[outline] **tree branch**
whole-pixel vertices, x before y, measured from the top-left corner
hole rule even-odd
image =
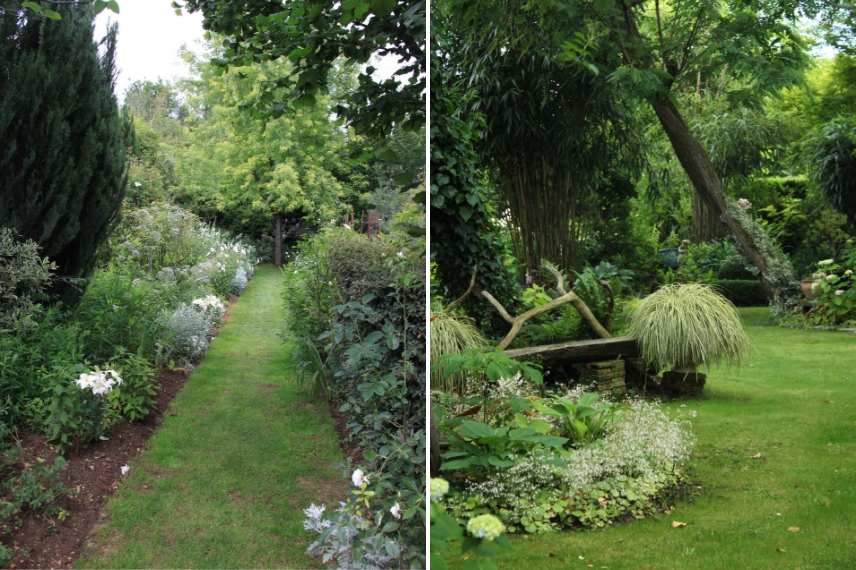
[[[474,269],[468,286],[464,293],[447,305],[446,308],[447,311],[459,305],[471,294],[475,287],[477,273],[477,269]]]

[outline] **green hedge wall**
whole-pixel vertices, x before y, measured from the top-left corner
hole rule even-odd
[[[768,303],[767,295],[760,281],[753,279],[717,279],[711,285],[737,306],[766,306]]]

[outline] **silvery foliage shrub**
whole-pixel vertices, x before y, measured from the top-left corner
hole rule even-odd
[[[20,240],[12,230],[7,228],[0,228],[0,329],[10,327],[20,320],[28,317],[33,308],[33,297],[40,296],[50,283],[55,265],[46,258],[39,257],[39,245],[30,240]]]
[[[337,569],[344,570],[358,569],[363,570],[376,570],[399,566],[391,564],[399,559],[402,549],[397,542],[384,534],[371,532],[374,526],[372,522],[359,515],[339,509],[328,518],[322,518],[324,508],[313,505],[305,510],[304,529],[320,534],[319,538],[308,547],[307,552],[314,556],[320,556],[325,564],[335,562]]]
[[[535,451],[523,457],[512,467],[495,472],[485,480],[469,484],[449,499],[451,510],[460,519],[486,509],[498,513],[511,530],[534,532],[559,528],[561,524],[550,521],[560,515],[544,512],[540,527],[533,523],[532,511],[548,505],[552,508],[557,504],[576,505],[568,510],[579,508],[573,497],[586,497],[605,483],[612,482],[615,490],[627,489],[632,500],[628,502],[626,509],[632,512],[643,509],[656,495],[679,481],[681,472],[692,451],[694,440],[687,422],[669,418],[657,404],[636,400],[611,424],[603,438],[562,458],[548,451]],[[606,512],[592,517],[603,522],[611,515]]]
[[[325,517],[325,505],[311,505],[304,510],[304,528],[320,535],[307,549],[308,554],[321,557],[325,564],[335,562],[339,569],[379,570],[385,568],[402,568],[404,549],[398,541],[396,531],[403,517],[402,508],[398,501],[388,508],[381,506],[384,500],[376,491],[369,489],[372,482],[378,487],[388,486],[389,477],[379,474],[371,475],[371,481],[361,469],[355,469],[351,478],[354,486],[346,502],[341,502],[337,510]],[[381,478],[379,486],[376,478]]]
[[[158,202],[142,208],[133,209],[126,213],[111,239],[112,256],[115,263],[124,267],[135,267],[150,275],[156,274],[163,268],[189,267],[197,263],[205,257],[207,240],[206,227],[196,215],[173,204]]]
[[[235,274],[230,283],[230,288],[232,293],[238,295],[246,288],[248,282],[248,278],[247,271],[240,265],[236,270]]]
[[[175,359],[189,363],[198,360],[207,350],[209,342],[208,337],[213,324],[210,315],[188,304],[181,304],[164,318],[164,326],[167,332],[167,336],[162,342],[164,359]]]

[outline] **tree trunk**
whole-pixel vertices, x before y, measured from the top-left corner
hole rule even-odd
[[[692,203],[692,234],[694,242],[703,242],[723,238],[728,234],[727,229],[719,218],[706,204],[701,198],[698,193],[694,193]]]
[[[282,215],[276,214],[274,222],[274,263],[276,267],[282,267],[282,239],[283,235],[282,228]]]
[[[662,97],[651,100],[652,106],[671,143],[677,157],[699,196],[712,213],[722,221],[734,237],[741,252],[759,270],[768,293],[773,289],[769,280],[767,262],[756,246],[753,239],[739,223],[728,213],[726,199],[721,182],[706,152],[694,137],[673,102],[667,98]]]

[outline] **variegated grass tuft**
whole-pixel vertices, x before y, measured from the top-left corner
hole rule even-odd
[[[488,346],[488,341],[476,327],[470,317],[449,311],[442,306],[432,311],[430,323],[430,335],[431,341],[430,354],[432,363],[439,363],[442,356],[460,353],[469,348],[484,347]],[[467,379],[459,375],[446,376],[440,373],[440,368],[432,364],[431,383],[433,388],[446,391],[463,391]]]
[[[700,365],[708,365],[722,361],[738,363],[743,359],[749,349],[749,341],[737,311],[732,303],[711,288],[700,284],[666,285],[641,301],[630,320],[630,335],[638,341],[645,361],[661,370],[691,370]]]

